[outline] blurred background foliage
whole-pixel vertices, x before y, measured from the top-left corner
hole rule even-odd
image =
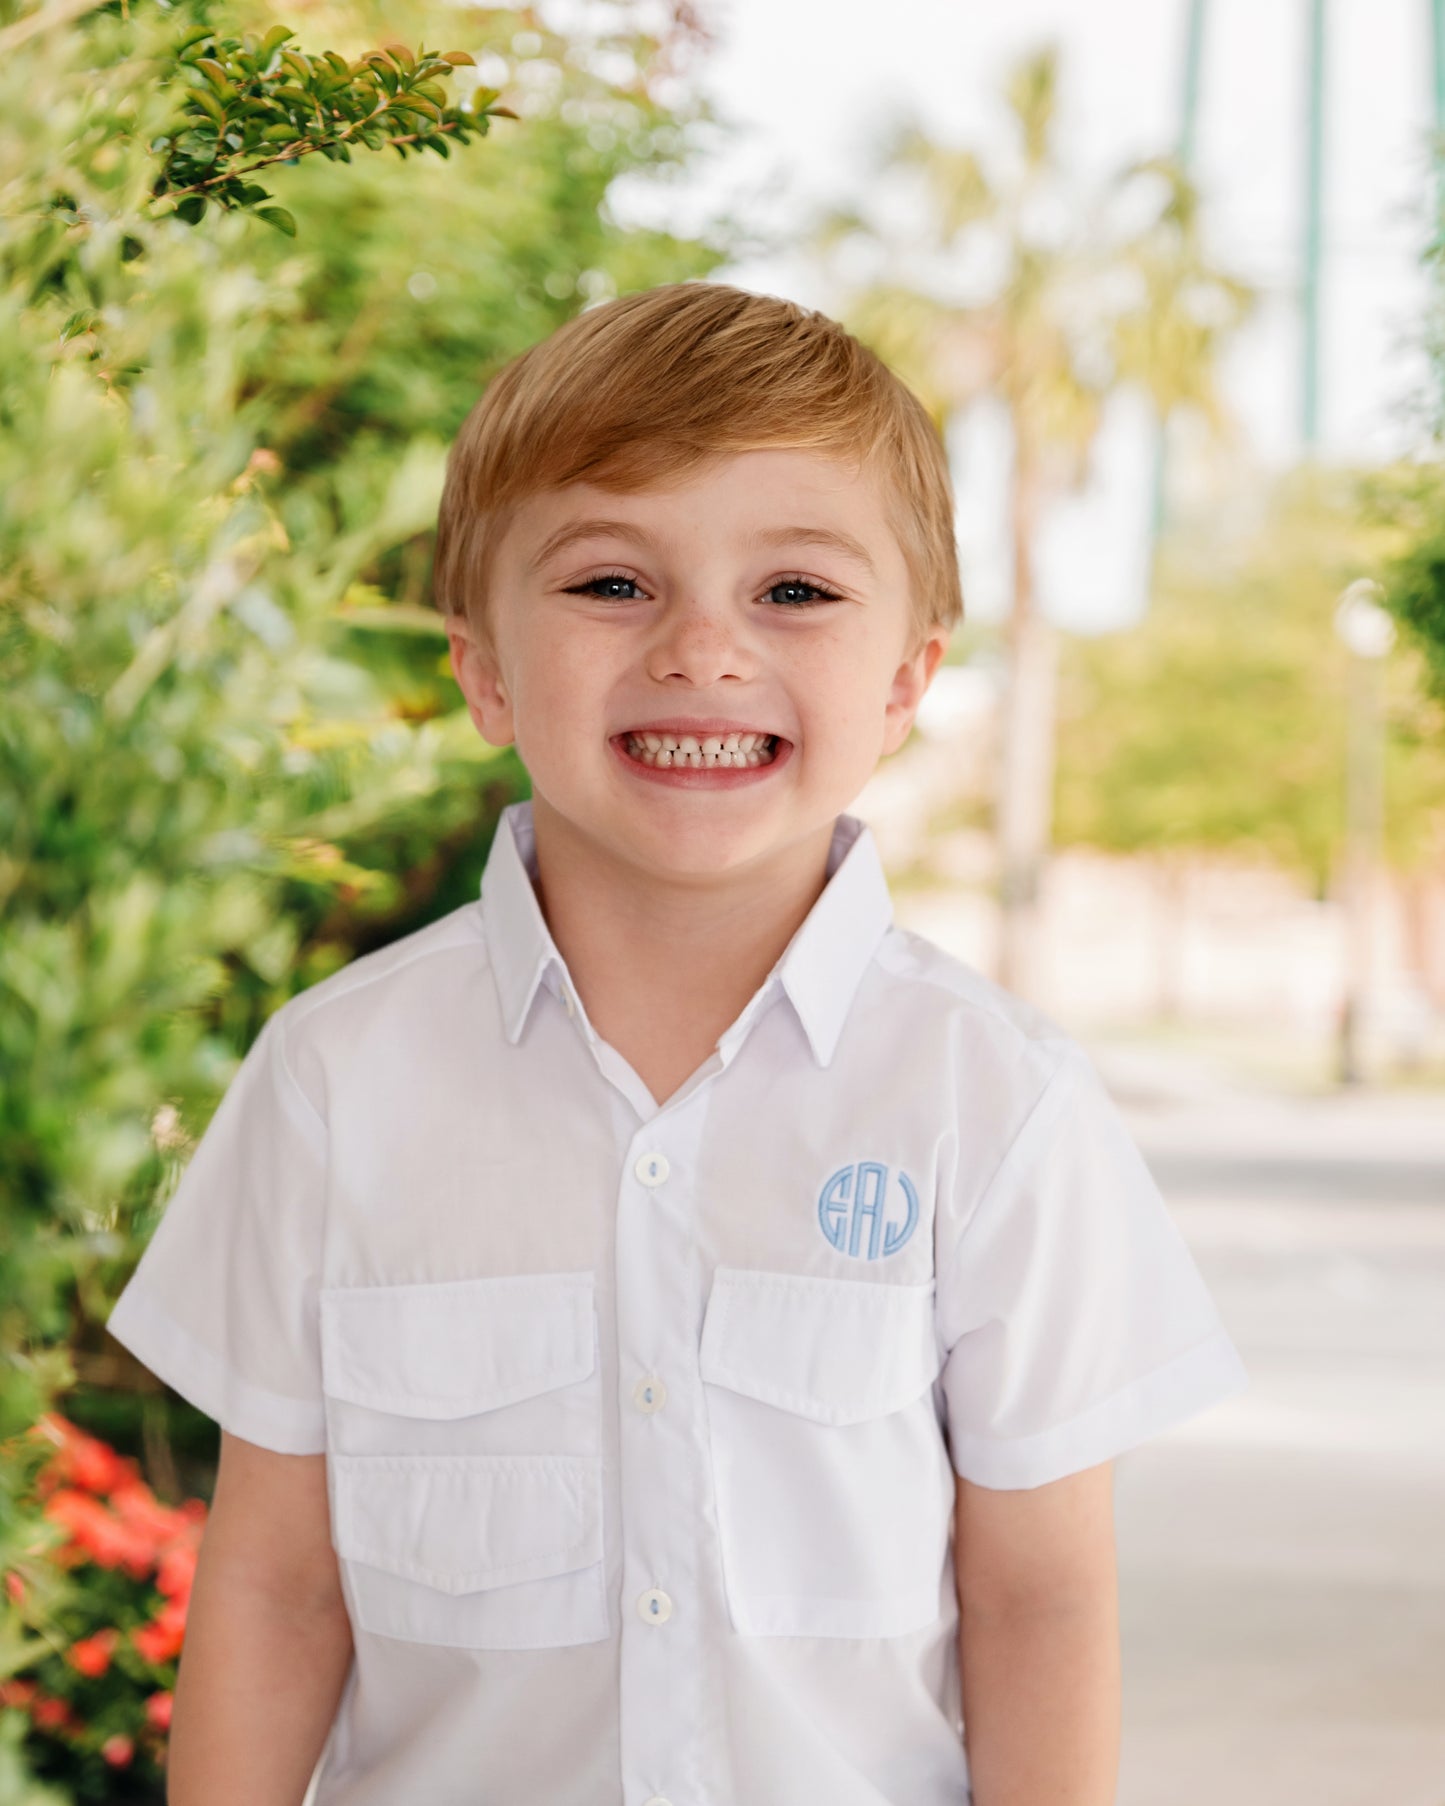
[[[1322,900],[1335,876],[1345,830],[1342,773],[1346,760],[1348,656],[1331,624],[1340,593],[1362,570],[1385,568],[1402,553],[1402,535],[1378,501],[1381,479],[1306,467],[1281,479],[1261,497],[1253,522],[1221,532],[1219,520],[1184,522],[1163,542],[1150,611],[1135,627],[1065,641],[1060,702],[1057,842],[1170,860],[1193,854],[1219,853],[1257,858],[1297,875]],[[1406,874],[1439,867],[1445,850],[1445,708],[1429,694],[1425,649],[1403,642],[1387,664],[1385,759],[1390,808],[1384,822],[1385,854],[1392,869]]]
[[[682,73],[694,31],[682,14],[660,32],[624,3],[591,35],[558,36],[529,9],[308,5],[295,18],[263,5],[136,2],[41,24],[32,9],[0,6],[0,684],[0,1071],[0,1436],[15,1437],[64,1394],[68,1416],[140,1454],[166,1497],[210,1489],[216,1428],[157,1386],[100,1327],[241,1055],[277,1003],[358,955],[473,897],[498,813],[528,787],[515,755],[482,742],[459,703],[439,619],[426,604],[431,539],[447,444],[495,368],[596,297],[709,272],[727,245],[622,228],[605,204],[615,177],[681,170],[699,117]],[[234,35],[291,24],[300,49],[352,57],[388,41],[471,53],[450,89],[500,88],[516,115],[444,161],[377,152],[268,168],[266,185],[298,225],[294,240],[242,210],[187,224],[150,205],[158,164],[150,146],[177,114],[174,45],[205,22]],[[37,1530],[22,1496],[33,1461],[0,1462],[0,1569],[23,1573]],[[0,1606],[0,1678],[25,1666],[47,1634],[8,1595]]]

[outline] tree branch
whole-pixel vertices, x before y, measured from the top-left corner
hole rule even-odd
[[[152,198],[157,201],[183,197],[190,194],[201,193],[224,182],[245,177],[256,171],[277,163],[294,161],[298,157],[322,149],[322,143],[301,139],[272,156],[257,161],[239,170],[232,169],[187,187],[167,190],[161,195]],[[440,122],[432,132],[412,134],[388,138],[387,145],[415,143],[438,134],[454,132],[456,128],[448,122]],[[342,133],[335,139],[324,142],[339,142],[350,134]]]

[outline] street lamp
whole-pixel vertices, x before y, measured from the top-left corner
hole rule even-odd
[[[1339,1015],[1338,1070],[1342,1085],[1359,1084],[1364,1076],[1361,1055],[1362,1023],[1369,996],[1371,972],[1370,902],[1374,876],[1379,860],[1384,808],[1384,724],[1381,704],[1380,665],[1396,639],[1394,620],[1380,604],[1381,586],[1368,578],[1353,581],[1342,593],[1333,616],[1336,634],[1349,652],[1345,878],[1346,946],[1345,979]]]

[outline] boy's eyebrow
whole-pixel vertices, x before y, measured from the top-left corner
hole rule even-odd
[[[859,564],[872,575],[876,575],[875,563],[863,544],[853,536],[841,530],[818,526],[788,526],[760,530],[749,536],[749,545],[759,547],[798,544],[833,550]],[[584,519],[565,524],[547,538],[528,562],[528,571],[537,571],[551,558],[579,541],[596,537],[615,537],[632,540],[649,547],[655,544],[654,536],[639,524],[609,519]]]
[[[802,544],[833,550],[861,565],[872,575],[876,575],[876,568],[872,558],[862,543],[851,535],[841,530],[815,526],[797,526],[762,530],[751,536],[751,543],[760,546],[780,546],[788,544]]]
[[[643,527],[624,521],[601,519],[587,519],[571,522],[561,527],[546,539],[527,564],[528,571],[536,571],[552,557],[580,540],[608,536],[630,539],[650,547],[654,542],[653,536]]]

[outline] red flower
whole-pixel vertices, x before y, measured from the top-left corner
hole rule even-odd
[[[66,1652],[66,1659],[80,1674],[93,1678],[103,1675],[109,1666],[118,1635],[114,1628],[104,1627],[89,1637],[73,1643]]]
[[[145,1703],[145,1716],[149,1724],[163,1731],[168,1730],[172,1721],[174,1696],[172,1691],[162,1690],[149,1695]]]
[[[168,1543],[189,1532],[189,1523],[181,1514],[159,1502],[144,1481],[135,1480],[116,1487],[111,1496],[111,1506],[123,1523],[137,1534],[158,1545]]]
[[[17,1605],[23,1603],[26,1591],[24,1579],[15,1571],[6,1571],[4,1577],[5,1590],[11,1601]]]
[[[58,1731],[69,1727],[74,1721],[70,1706],[64,1698],[37,1693],[31,1708],[32,1721],[38,1728]]]
[[[131,1762],[134,1752],[133,1740],[129,1736],[117,1733],[107,1738],[101,1747],[100,1754],[109,1765],[116,1767],[124,1767]]]
[[[70,1531],[72,1540],[71,1557],[76,1548],[101,1567],[122,1568],[134,1578],[145,1578],[154,1566],[154,1551],[148,1539],[120,1520],[98,1500],[74,1489],[62,1488],[52,1494],[44,1509],[45,1516]]]
[[[161,1593],[182,1601],[187,1601],[191,1592],[198,1556],[197,1548],[190,1543],[176,1545],[164,1551],[160,1558],[155,1585]]]
[[[29,1706],[34,1699],[38,1690],[37,1683],[29,1679],[10,1679],[0,1683],[0,1705],[21,1708]]]
[[[179,1655],[183,1643],[186,1614],[186,1607],[181,1601],[172,1600],[163,1605],[152,1621],[130,1632],[133,1645],[146,1660],[159,1664]]]
[[[43,1490],[68,1482],[91,1493],[104,1494],[137,1475],[136,1462],[120,1455],[106,1443],[88,1434],[59,1414],[53,1412],[45,1415],[37,1428],[57,1445],[57,1453],[47,1468]]]

